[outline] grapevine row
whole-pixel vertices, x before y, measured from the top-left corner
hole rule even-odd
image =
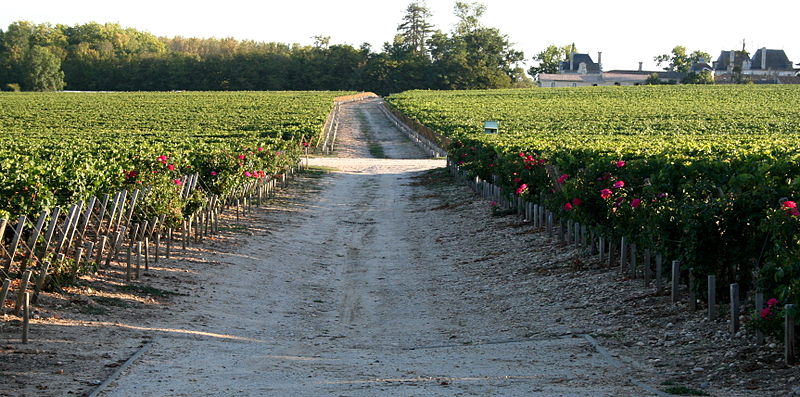
[[[388,102],[403,113],[453,140],[448,152],[451,160],[474,176],[496,183],[509,196],[520,196],[529,201],[543,204],[563,218],[592,226],[598,234],[615,239],[621,238],[681,261],[682,267],[698,280],[716,274],[721,286],[736,282],[751,290],[757,289],[780,302],[779,309],[786,304],[800,304],[800,216],[796,202],[800,197],[800,90],[794,87],[686,87],[617,87],[570,90],[500,90],[449,92],[413,91],[390,96]],[[500,120],[500,134],[483,134],[482,120]],[[697,284],[697,296],[705,296],[704,286]]]

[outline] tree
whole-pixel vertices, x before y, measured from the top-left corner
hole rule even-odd
[[[24,63],[25,67],[24,78],[24,89],[34,91],[51,91],[62,90],[65,86],[64,77],[64,73],[61,69],[61,62],[59,58],[46,48],[41,46],[35,45],[30,50],[27,55]]]
[[[455,34],[460,35],[465,35],[475,31],[482,27],[480,20],[486,10],[486,6],[480,3],[467,3],[459,1],[455,3],[455,14],[458,19],[458,21],[455,27]]]
[[[692,71],[688,73],[681,81],[682,84],[714,84],[714,80],[713,76],[711,72],[707,70],[703,70],[699,72]]]
[[[570,54],[577,52],[576,45],[573,43],[562,47],[558,47],[554,45],[550,45],[544,50],[533,57],[533,60],[538,62],[538,66],[532,66],[528,72],[530,75],[535,76],[541,73],[557,73],[561,62],[570,60],[569,59]]]
[[[427,21],[432,15],[428,8],[425,6],[424,2],[413,2],[408,5],[403,21],[397,28],[399,35],[402,39],[402,43],[412,52],[418,54],[427,54],[428,52],[426,47],[428,39],[433,31],[433,25]]]
[[[700,51],[695,51],[688,55],[687,55],[685,46],[675,46],[672,50],[670,54],[664,54],[654,57],[654,61],[656,61],[658,66],[665,64],[664,70],[669,71],[673,71],[683,73],[690,73],[693,63],[706,62],[710,59],[710,55],[708,53]]]
[[[517,64],[524,59],[524,54],[514,49],[508,38],[495,28],[484,27],[478,18],[485,12],[485,6],[476,3],[470,4],[458,2],[456,6],[456,16],[460,19],[451,35],[438,32],[431,37],[431,55],[434,61],[434,68],[439,79],[439,85],[445,89],[465,89],[504,88],[511,87],[519,78]]]

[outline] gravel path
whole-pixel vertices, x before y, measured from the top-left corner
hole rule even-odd
[[[652,396],[632,382],[628,367],[615,365],[615,360],[597,352],[586,337],[552,328],[552,319],[545,316],[506,315],[492,298],[513,295],[503,284],[485,283],[481,275],[465,270],[465,262],[479,267],[494,248],[448,228],[449,223],[465,223],[460,211],[443,211],[463,204],[441,202],[443,186],[432,181],[427,171],[445,166],[443,160],[430,160],[388,121],[379,108],[380,99],[345,105],[339,135],[339,158],[312,158],[312,165],[338,169],[318,178],[302,177],[291,193],[303,196],[291,209],[255,214],[255,220],[266,226],[235,251],[208,253],[216,264],[200,296],[188,298],[183,310],[153,327],[161,330],[143,355],[103,392],[105,396]],[[369,146],[379,145],[387,159],[369,158]]]

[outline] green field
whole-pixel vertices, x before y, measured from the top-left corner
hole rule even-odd
[[[0,93],[0,213],[31,215],[42,209],[75,202],[93,195],[139,185],[168,185],[187,173],[200,172],[203,187],[214,193],[223,192],[245,179],[244,172],[275,172],[297,160],[302,140],[311,141],[317,139],[335,97],[347,93],[339,92],[166,92],[162,93]]]
[[[499,183],[510,196],[517,193],[527,200],[544,203],[561,217],[590,225],[599,234],[615,239],[622,237],[681,262],[699,280],[712,273],[724,282],[740,282],[750,287],[755,269],[759,269],[762,289],[784,301],[800,302],[800,214],[793,207],[800,198],[800,88],[793,86],[645,86],[641,87],[597,87],[557,89],[457,91],[412,91],[390,96],[388,100],[395,108],[455,141],[449,151],[450,159],[468,172]],[[500,120],[500,134],[482,134],[483,120]]]

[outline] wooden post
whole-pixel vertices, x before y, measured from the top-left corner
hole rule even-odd
[[[688,308],[691,312],[697,310],[697,300],[695,290],[696,285],[695,284],[695,277],[692,268],[689,271],[689,283],[688,287],[689,289],[688,293],[689,297]]]
[[[141,192],[138,188],[137,190],[134,190],[133,194],[130,200],[127,214],[125,217],[125,226],[127,227],[129,224],[132,218],[133,213],[136,207],[137,201]]]
[[[132,248],[133,244],[134,243],[130,242],[127,249],[126,262],[126,282],[130,282],[132,278]]]
[[[182,247],[183,251],[185,252],[187,248],[187,243],[188,237],[187,233],[188,229],[187,221],[183,221],[182,224],[182,235],[181,233]]]
[[[103,252],[104,252],[107,241],[107,236],[101,236],[98,246],[95,262],[96,262],[96,265],[99,269],[102,265],[102,260]]]
[[[0,242],[5,241],[5,233],[8,220],[4,218],[3,218],[1,219],[0,220]],[[0,245],[0,253],[3,257],[1,259],[5,260],[5,258],[8,254],[5,248],[1,242]]]
[[[632,243],[631,242],[630,247],[629,270],[631,277],[635,278],[637,275],[637,269],[636,271],[637,264],[637,247],[636,243]]]
[[[58,239],[58,243],[54,252],[58,253],[62,252],[62,250],[66,248],[65,245],[69,237],[70,231],[74,222],[75,222],[79,209],[77,204],[73,204],[68,212],[64,223]]]
[[[170,259],[171,252],[173,240],[173,229],[168,227],[167,232],[167,239],[165,257],[166,259]]]
[[[100,207],[100,211],[99,211],[96,224],[94,228],[96,235],[100,235],[103,223],[103,220],[107,210],[108,203],[110,198],[108,194],[103,196],[102,203]]]
[[[39,237],[46,221],[47,216],[49,215],[49,211],[43,210],[40,214],[40,216],[27,242],[27,247],[29,251],[25,258],[25,262],[28,262],[35,254],[35,248]]]
[[[109,248],[108,253],[105,264],[106,267],[109,267],[116,254],[123,239],[121,232],[117,231],[112,234],[111,243]]]
[[[715,275],[708,275],[708,289],[707,293],[708,307],[708,317],[709,321],[715,320],[718,314],[717,306],[716,301],[716,279]]]
[[[50,265],[50,261],[46,261],[42,263],[40,272],[38,277],[34,285],[33,303],[37,304],[40,291],[44,288],[47,278]]]
[[[149,264],[150,260],[149,249],[149,237],[145,237],[144,240],[144,256],[145,272],[149,271]]]
[[[7,278],[3,281],[2,288],[1,290],[0,288],[0,315],[3,315],[5,311],[5,301],[7,297],[9,290],[11,282],[11,280]]]
[[[147,235],[147,231],[149,226],[149,221],[145,220],[143,224],[141,226],[133,236],[132,238],[136,240],[143,240],[146,235]]]
[[[652,277],[651,262],[651,252],[649,248],[644,250],[643,271],[643,277],[644,281],[643,282],[645,287],[649,286],[649,282]]]
[[[83,252],[85,253],[86,260],[87,266],[91,260],[95,243],[91,241],[90,241],[85,244]],[[97,269],[97,266],[95,266],[94,271],[98,270]]]
[[[215,212],[214,221],[214,230],[216,234],[219,234],[219,213],[221,212],[217,211],[219,212]]]
[[[138,239],[137,237],[139,233],[138,233],[140,229],[140,224],[138,223],[133,225],[133,231],[129,236],[130,241],[137,241]]]
[[[604,237],[600,236],[598,240],[599,250],[599,258],[601,262],[604,260],[606,247],[605,241]]]
[[[764,296],[763,292],[756,292],[755,297],[755,304],[756,314],[758,315],[764,307]],[[765,336],[763,332],[759,328],[756,332],[756,343],[759,345],[763,345]]]
[[[48,250],[51,242],[54,235],[57,224],[61,211],[59,207],[54,208],[50,218],[51,218],[44,239],[43,244],[41,247],[39,256],[44,257]]]
[[[663,270],[662,265],[663,259],[662,254],[658,253],[655,258],[655,268],[656,266],[655,274],[655,278],[656,294],[660,295],[663,291]]]
[[[22,299],[23,308],[23,312],[22,333],[22,343],[26,345],[29,341],[28,335],[29,331],[30,315],[30,292],[21,292],[20,296]]]
[[[623,274],[626,272],[627,258],[628,251],[629,247],[628,246],[628,242],[624,236],[620,240],[620,273]]]
[[[784,342],[785,346],[785,361],[787,365],[793,365],[797,360],[797,354],[795,318],[794,312],[795,306],[794,304],[787,304],[785,307],[786,316],[785,317],[785,338]]]
[[[84,239],[86,232],[91,220],[92,213],[97,202],[97,198],[94,196],[92,196],[87,204],[87,208],[85,212],[85,215],[82,222],[80,226],[80,234],[79,239],[82,240]]]
[[[142,242],[138,240],[137,244],[136,255],[136,259],[135,278],[138,280],[140,277],[140,272],[142,256]]]
[[[84,202],[80,201],[77,205],[76,211],[69,229],[64,250],[65,253],[70,250],[80,223],[81,212]]]
[[[566,241],[567,245],[572,243],[573,231],[573,223],[570,219],[565,222],[566,224],[566,229],[564,241]]]
[[[24,302],[23,301],[32,273],[32,270],[27,270],[22,276],[19,288],[19,292],[17,296],[17,300],[14,307],[13,312],[14,315],[19,315],[21,309]]]
[[[680,299],[679,283],[680,269],[680,261],[676,260],[673,260],[672,263],[671,296],[671,300],[673,304],[677,304]]]
[[[14,230],[14,235],[10,247],[8,251],[8,258],[6,259],[6,263],[3,270],[5,274],[9,274],[12,263],[20,240],[22,236],[23,230],[27,217],[23,215],[18,218],[18,222],[16,227]]]
[[[739,329],[739,287],[738,283],[730,284],[730,327],[731,337],[735,336]]]
[[[553,217],[548,210],[547,215],[547,238],[552,238],[553,236]]]
[[[158,264],[159,260],[160,250],[160,238],[161,234],[160,232],[156,232],[154,238],[155,238],[154,243],[155,248],[154,251],[154,263]]]

